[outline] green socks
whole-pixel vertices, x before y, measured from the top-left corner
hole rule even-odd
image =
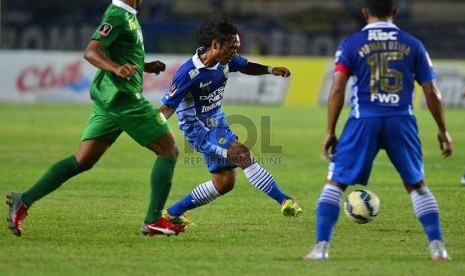
[[[151,224],[158,220],[161,216],[161,212],[163,209],[167,200],[172,184],[172,180],[177,159],[175,158],[163,156],[158,156],[154,164],[151,175],[151,194],[150,201],[147,213],[145,220],[145,223]]]
[[[80,167],[74,155],[71,156],[60,161],[51,166],[47,172],[27,191],[22,195],[22,200],[29,209],[33,203],[38,200],[57,189],[67,180],[83,171]]]
[[[173,175],[177,159],[172,157],[158,156],[154,164],[151,175],[151,194],[149,206],[145,220],[146,223],[153,223],[161,217],[161,212],[164,207],[171,189]],[[33,203],[60,187],[65,182],[72,177],[84,171],[84,170],[80,168],[75,156],[73,155],[58,162],[51,166],[45,174],[27,191],[22,195],[22,200],[29,209]]]

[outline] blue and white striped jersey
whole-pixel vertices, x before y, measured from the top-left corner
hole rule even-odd
[[[413,36],[399,29],[395,24],[388,22],[377,22],[366,25],[362,30],[350,36],[342,41],[336,53],[336,73],[341,65],[353,78],[354,83],[352,87],[351,104],[351,116],[358,118],[378,116],[413,115],[414,81],[422,84],[432,81],[436,77],[429,57],[423,44]]]
[[[200,145],[204,140],[205,136],[210,128],[216,128],[229,127],[222,109],[221,109],[224,91],[228,78],[229,72],[236,72],[247,66],[248,60],[238,55],[237,55],[226,65],[217,64],[214,67],[206,68],[196,53],[193,57],[183,64],[178,70],[175,75],[170,90],[162,97],[162,103],[168,107],[176,110],[179,122],[179,127],[189,142],[195,149],[199,149]]]

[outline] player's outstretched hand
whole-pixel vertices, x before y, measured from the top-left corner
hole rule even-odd
[[[272,74],[276,76],[289,77],[291,74],[289,70],[287,68],[283,67],[274,67],[272,70]]]
[[[325,138],[324,137],[323,146],[324,150],[323,151],[323,156],[327,161],[331,161],[337,144],[338,142],[337,137],[333,134],[327,134]]]
[[[165,71],[166,67],[166,66],[163,62],[159,61],[152,61],[154,62],[145,63],[144,68],[144,72],[151,73],[159,74],[161,72]]]
[[[452,140],[450,136],[447,131],[439,131],[438,135],[438,139],[440,146],[440,148],[444,157],[448,157],[452,155]]]

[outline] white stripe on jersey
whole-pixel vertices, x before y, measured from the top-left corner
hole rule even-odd
[[[354,113],[355,118],[360,118],[360,112],[359,105],[358,100],[359,102],[358,93],[358,86],[356,85],[355,84],[352,88],[352,94],[354,98],[353,99],[353,104],[355,115]],[[354,75],[353,77],[354,79],[354,83],[357,83],[357,79]]]

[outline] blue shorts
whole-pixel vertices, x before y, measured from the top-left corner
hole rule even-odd
[[[228,128],[214,128],[210,130],[209,129],[206,140],[209,144],[205,143],[205,147],[211,147],[211,143],[227,150],[231,147],[232,143],[237,140],[237,136]],[[208,154],[204,154],[204,160],[208,167],[209,172],[213,173],[214,172],[226,169],[236,168],[237,166],[229,161],[227,158],[217,155]]]
[[[414,185],[419,183],[424,177],[423,160],[421,146],[415,116],[396,116],[394,117],[373,117],[357,119],[355,118],[349,118],[344,128],[339,141],[336,147],[332,161],[329,166],[328,178],[341,184],[348,185],[361,184],[366,186],[372,169],[373,161],[380,149],[384,149],[392,163],[401,177],[405,185]]]

